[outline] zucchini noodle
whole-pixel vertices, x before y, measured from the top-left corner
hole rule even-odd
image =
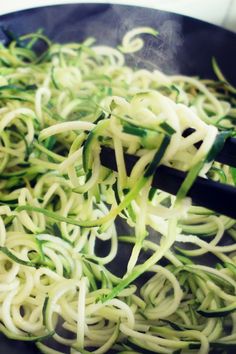
[[[213,155],[221,133],[234,134],[236,123],[236,90],[224,77],[214,57],[213,67],[219,80],[207,80],[179,75],[167,75],[158,70],[134,69],[125,64],[127,56],[143,48],[146,36],[158,36],[158,32],[152,28],[142,27],[133,29],[125,35],[121,44],[116,48],[95,44],[95,39],[89,38],[82,43],[57,44],[51,41],[40,32],[23,36],[0,48],[0,306],[0,332],[14,340],[34,341],[41,352],[50,354],[123,353],[207,353],[216,348],[223,351],[236,346],[236,224],[234,220],[192,204],[186,194],[197,176],[236,185],[236,169],[215,162]],[[187,172],[187,176],[176,197],[151,187],[152,177],[160,163]],[[114,148],[118,171],[114,172],[100,164],[101,146]],[[139,158],[131,172],[127,174],[124,153],[136,154]],[[39,56],[33,46],[39,41],[44,41],[48,49]]]

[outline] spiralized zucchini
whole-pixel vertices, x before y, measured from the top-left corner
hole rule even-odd
[[[229,218],[192,204],[186,193],[198,175],[230,184],[236,184],[236,170],[213,161],[212,149],[222,131],[234,132],[236,115],[235,89],[226,81],[214,58],[213,66],[220,81],[205,80],[181,75],[167,75],[158,70],[134,69],[125,65],[125,55],[141,49],[143,42],[137,35],[158,35],[154,29],[143,27],[127,33],[118,49],[97,45],[90,37],[82,43],[59,44],[52,42],[40,32],[23,36],[0,48],[0,308],[0,329],[7,337],[17,340],[35,341],[42,353],[97,353],[207,353],[211,350],[233,348],[236,344],[236,222]],[[189,172],[176,197],[151,187],[151,180],[158,164],[164,164]],[[101,145],[112,147],[115,151],[118,173],[103,167],[100,162]],[[125,171],[124,152],[137,155],[139,159],[129,175]],[[38,56],[33,46],[39,41],[45,41],[48,50]],[[130,257],[125,257],[127,246],[131,250]],[[221,243],[227,231],[227,243]],[[186,136],[185,131],[190,128],[191,132]]]

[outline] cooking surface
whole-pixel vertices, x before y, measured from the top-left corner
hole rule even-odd
[[[112,3],[129,4],[148,7],[156,9],[164,10],[181,14],[206,21],[210,23],[218,25],[236,32],[236,0],[160,0],[111,0],[108,2]],[[20,1],[16,0],[6,1],[2,0],[0,7],[0,14],[3,14],[17,10],[52,4],[74,3],[85,2],[92,2],[88,0],[34,0],[33,2],[30,0],[24,0]],[[93,0],[94,3],[100,3],[105,2],[104,0]]]

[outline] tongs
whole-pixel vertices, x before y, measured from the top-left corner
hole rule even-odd
[[[217,213],[225,215],[236,220],[236,187],[200,177],[197,178],[188,193],[187,196],[191,197],[194,204],[212,210]],[[176,195],[180,187],[186,176],[186,173],[179,170],[162,165],[160,165],[156,170],[152,180],[152,187],[156,188],[174,195]],[[234,167],[236,167],[236,138],[227,138],[222,149],[215,158],[215,161]],[[117,171],[116,159],[114,150],[108,147],[102,146],[100,157],[102,165],[115,171]],[[133,167],[137,161],[139,157],[125,153],[124,157],[127,174],[129,175]]]

